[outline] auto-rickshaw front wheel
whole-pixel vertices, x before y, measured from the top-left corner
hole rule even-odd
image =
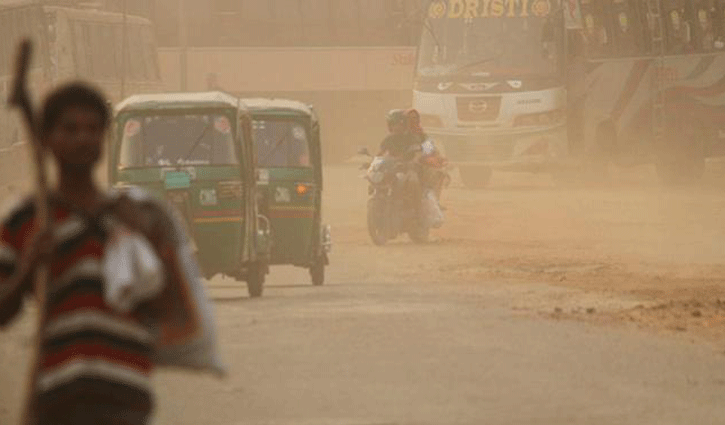
[[[323,286],[325,279],[325,262],[324,258],[319,258],[310,268],[309,270],[312,282],[314,286]]]
[[[268,268],[266,265],[260,262],[256,262],[249,265],[246,278],[247,285],[249,296],[252,298],[258,298],[262,296]]]

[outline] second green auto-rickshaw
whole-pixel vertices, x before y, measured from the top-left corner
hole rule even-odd
[[[255,153],[252,141],[252,122],[250,112],[239,99],[220,92],[145,95],[133,96],[117,106],[115,113],[114,141],[109,152],[109,182],[116,187],[139,186],[161,199],[168,201],[182,217],[195,248],[203,273],[207,279],[220,274],[246,281],[250,297],[262,296],[264,281],[269,269],[270,247],[268,221],[258,213],[256,179],[254,164]]]
[[[330,228],[322,223],[322,196],[323,180],[319,121],[312,107],[297,101],[276,99],[243,99],[242,103],[249,107],[253,122],[253,136],[256,148],[256,163],[261,200],[260,211],[270,221],[272,237],[271,264],[281,265],[286,264],[309,269],[313,285],[323,285],[325,278],[325,268],[329,263],[329,254],[331,247]]]

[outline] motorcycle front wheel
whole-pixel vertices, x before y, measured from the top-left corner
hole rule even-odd
[[[385,201],[379,198],[372,198],[368,200],[367,213],[367,225],[369,234],[373,243],[378,246],[385,245],[388,241],[385,229]]]

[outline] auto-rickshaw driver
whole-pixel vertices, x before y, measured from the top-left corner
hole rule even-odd
[[[304,128],[300,124],[270,125],[258,121],[255,125],[255,134],[258,153],[258,166],[265,167],[311,167],[307,133]]]

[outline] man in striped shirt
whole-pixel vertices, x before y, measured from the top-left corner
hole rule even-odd
[[[30,200],[16,208],[0,229],[0,327],[8,324],[21,310],[23,298],[32,292],[32,278],[11,289],[7,283],[22,261],[35,261],[45,255],[50,261],[50,276],[47,288],[45,320],[39,336],[41,340],[35,392],[32,396],[32,420],[38,425],[142,425],[148,422],[153,405],[150,377],[154,364],[154,353],[159,337],[153,325],[161,312],[158,304],[164,301],[169,280],[179,276],[167,261],[163,261],[167,276],[165,285],[149,299],[127,312],[121,312],[109,304],[104,296],[103,258],[108,239],[112,233],[113,220],[107,220],[115,199],[100,189],[93,179],[93,172],[101,157],[104,136],[110,122],[110,114],[104,98],[94,90],[80,84],[72,84],[59,89],[47,98],[42,115],[42,142],[57,161],[59,176],[57,187],[51,194],[49,204],[53,225],[51,235],[35,235],[35,206]],[[149,201],[155,220],[155,237],[147,236],[161,259],[166,259],[162,253],[180,246],[183,234],[161,205]]]

